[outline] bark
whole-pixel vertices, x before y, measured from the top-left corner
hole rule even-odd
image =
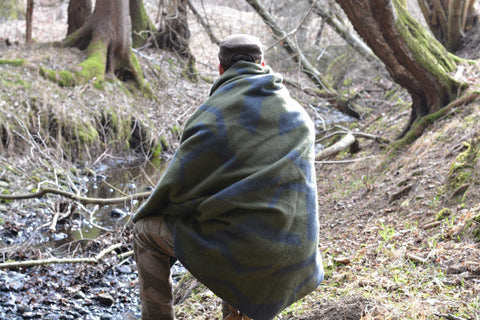
[[[357,1],[337,0],[347,15],[357,32],[365,41],[373,51],[384,63],[392,78],[409,92],[412,99],[411,114],[408,122],[400,137],[404,136],[410,129],[413,123],[418,119],[439,110],[455,99],[459,91],[464,84],[457,82],[449,73],[454,71],[457,67],[454,57],[419,24],[397,0],[379,0]]]
[[[143,77],[138,62],[132,52],[130,47],[129,16],[129,5],[128,0],[97,0],[94,12],[82,27],[65,38],[63,42],[64,46],[76,47],[80,49],[86,49],[87,55],[87,60],[81,63],[78,67],[79,71],[76,74],[77,78],[80,77],[85,81],[95,78],[101,81],[107,75],[111,76],[115,75],[122,81],[132,80],[143,88]]]
[[[160,48],[165,48],[174,50],[183,57],[188,58],[192,57],[192,56],[189,46],[190,33],[187,16],[187,8],[188,4],[186,0],[166,0],[164,5],[165,15],[161,21],[156,40]]]
[[[142,0],[129,0],[130,12],[130,16],[132,28],[132,47],[137,48],[147,44],[153,35],[156,33],[155,26],[151,21],[146,11]]]
[[[32,30],[33,16],[34,0],[29,0],[27,1],[26,20],[26,43],[30,43],[32,39]]]
[[[324,97],[335,107],[342,112],[356,118],[360,118],[360,113],[349,103],[348,99],[341,97],[331,85],[328,80],[324,78],[322,74],[313,66],[303,54],[296,44],[285,31],[281,29],[275,18],[256,0],[246,0],[249,5],[257,12],[271,30],[279,43],[280,41],[283,47],[292,57],[292,58],[302,66],[302,70],[316,85],[319,89],[318,95]]]
[[[90,16],[92,11],[92,5],[91,0],[70,0],[68,7],[68,15],[67,22],[68,24],[67,35],[69,35],[83,26]]]
[[[476,25],[478,13],[474,8],[475,0],[418,0],[418,4],[427,23],[435,38],[443,44],[449,51],[454,52],[460,48],[467,33]]]

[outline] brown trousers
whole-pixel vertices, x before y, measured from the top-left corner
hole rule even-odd
[[[163,216],[150,216],[136,221],[133,231],[133,244],[139,279],[140,298],[142,306],[142,320],[174,320],[173,302],[172,281],[170,268],[175,263],[176,259],[173,247],[173,236],[166,226]],[[250,319],[235,309],[225,302],[223,302],[223,318],[227,320],[246,320]]]

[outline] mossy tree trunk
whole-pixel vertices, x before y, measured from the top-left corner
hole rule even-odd
[[[146,45],[151,38],[156,32],[155,26],[150,19],[146,11],[142,0],[129,0],[130,10],[130,15],[132,30],[132,47],[137,48]]]
[[[188,3],[186,0],[168,0],[162,1],[162,18],[157,30],[154,24],[147,15],[144,7],[143,0],[130,0],[130,13],[132,29],[132,41],[134,47],[149,46],[153,46],[162,49],[168,49],[178,53],[181,58],[187,61],[187,68],[188,76],[193,79],[196,79],[195,59],[190,49],[189,43],[191,34],[189,28],[187,15]]]
[[[462,41],[467,33],[474,28],[477,23],[478,17],[478,13],[474,6],[476,0],[418,0],[422,13],[429,27],[436,39],[440,41],[450,52],[455,52],[461,47]]]
[[[432,36],[411,16],[399,0],[373,0],[359,1],[337,0],[347,15],[356,30],[374,52],[384,63],[393,80],[407,90],[412,98],[412,102],[410,118],[400,137],[404,137],[411,128],[414,122],[423,117],[438,111],[457,98],[459,91],[465,85],[455,80],[450,74],[457,69],[455,57],[447,52],[443,46]]]
[[[115,75],[122,81],[132,80],[145,90],[144,85],[143,76],[137,60],[130,47],[130,36],[128,19],[129,17],[129,4],[128,0],[97,0],[94,11],[83,26],[65,38],[61,44],[71,47],[76,47],[80,49],[86,49],[87,55],[87,59],[78,65],[76,70],[70,79],[60,79],[59,82],[71,82],[74,84],[78,82],[84,82],[94,78],[100,81],[104,80],[106,75],[112,76]]]
[[[68,7],[68,17],[67,22],[68,24],[67,35],[69,35],[80,28],[80,27],[84,25],[90,16],[92,11],[92,5],[91,0],[70,0]]]

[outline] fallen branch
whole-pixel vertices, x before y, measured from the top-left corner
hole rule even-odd
[[[46,259],[35,260],[19,261],[0,263],[0,268],[6,268],[10,269],[14,268],[38,266],[51,264],[70,263],[96,263],[100,260],[107,254],[119,248],[123,245],[119,243],[111,246],[99,252],[96,256],[92,257],[78,258],[62,258],[64,259],[54,257]]]
[[[427,223],[421,227],[423,230],[427,230],[428,229],[433,228],[440,225],[443,222],[439,221],[432,221],[434,222]]]
[[[90,204],[107,205],[118,204],[123,203],[127,201],[138,200],[144,200],[150,196],[151,192],[146,192],[134,194],[116,198],[92,198],[79,196],[70,192],[58,189],[47,187],[41,187],[38,191],[33,193],[16,195],[12,194],[0,194],[0,199],[9,200],[20,200],[36,198],[40,198],[47,194],[53,194],[60,195],[66,198],[77,201],[84,204]]]
[[[411,253],[406,253],[406,257],[410,260],[414,262],[416,262],[424,264],[426,263],[426,259],[424,259],[418,256]]]
[[[373,156],[369,156],[369,157],[360,158],[356,159],[339,160],[325,161],[315,161],[316,164],[343,164],[356,162],[363,161],[368,159],[373,158]]]
[[[320,160],[328,157],[332,155],[336,154],[350,146],[355,142],[355,138],[352,133],[347,133],[342,139],[333,145],[329,147],[322,150],[315,155],[315,160]]]

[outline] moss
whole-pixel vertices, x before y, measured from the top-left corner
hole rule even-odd
[[[7,64],[7,65],[18,66],[16,67],[24,65],[26,61],[22,59],[0,59],[0,65]]]
[[[452,214],[452,211],[448,208],[443,208],[437,213],[435,221],[439,221],[443,220],[448,217]]]
[[[13,202],[13,200],[3,199],[1,199],[0,202],[5,204]],[[2,194],[6,195],[10,195],[12,193],[8,190],[6,189],[2,191]]]
[[[71,71],[59,71],[58,74],[58,82],[60,86],[65,87],[69,87],[75,85],[74,77]]]
[[[445,104],[456,98],[459,88],[464,88],[465,84],[457,81],[449,74],[457,69],[457,64],[453,56],[449,54],[442,44],[435,39],[423,26],[409,14],[407,9],[397,0],[395,5],[399,19],[397,19],[397,28],[405,40],[415,59],[443,85],[446,89],[448,96],[444,102]]]
[[[105,78],[106,66],[106,59],[107,47],[100,41],[95,42],[91,42],[87,48],[87,59],[78,65],[82,71],[77,72],[77,76],[85,83],[91,79],[95,79],[94,84],[99,82],[103,82]]]
[[[99,136],[98,132],[92,125],[88,124],[78,124],[77,123],[75,132],[77,137],[81,144],[92,145]]]

